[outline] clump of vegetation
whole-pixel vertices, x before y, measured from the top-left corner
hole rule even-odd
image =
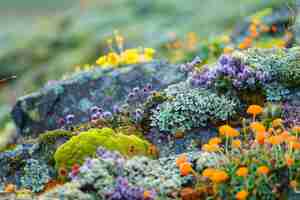
[[[57,169],[64,168],[68,170],[71,169],[74,164],[82,164],[86,158],[95,156],[97,148],[101,146],[106,148],[110,150],[114,150],[118,151],[122,154],[127,156],[140,155],[148,155],[148,148],[150,144],[146,141],[141,139],[134,135],[125,135],[121,133],[115,133],[112,129],[108,128],[103,128],[101,129],[92,129],[88,131],[80,133],[78,136],[73,137],[68,141],[59,147],[55,153],[54,157],[56,164]]]
[[[240,131],[231,127],[230,125],[224,125],[219,128],[219,137],[211,138],[208,143],[201,148],[208,152],[215,152],[226,157],[228,161],[220,165],[208,168],[198,172],[195,171],[191,163],[182,157],[178,157],[179,168],[182,176],[193,175],[197,181],[195,188],[203,197],[216,199],[219,198],[225,199],[225,198],[242,200],[255,198],[256,199],[276,199],[287,198],[290,191],[298,188],[299,178],[299,163],[297,159],[299,156],[300,144],[298,135],[300,132],[298,125],[289,130],[284,127],[282,119],[279,118],[272,121],[271,127],[268,130],[256,117],[261,114],[263,110],[259,105],[251,105],[246,112],[252,116],[252,119],[247,120],[247,122]]]

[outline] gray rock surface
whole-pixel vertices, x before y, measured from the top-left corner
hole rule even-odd
[[[171,84],[181,81],[185,79],[185,74],[180,72],[179,66],[170,64],[165,61],[154,61],[149,63],[126,66],[118,69],[96,69],[86,72],[82,72],[67,80],[55,82],[47,85],[43,88],[36,92],[20,98],[18,100],[12,111],[12,116],[20,134],[24,136],[35,136],[47,130],[53,130],[59,127],[58,120],[69,114],[75,115],[74,124],[88,121],[90,116],[89,109],[94,106],[99,106],[106,110],[111,110],[113,105],[122,103],[126,98],[129,92],[135,87],[143,87],[148,83],[152,84],[154,89],[159,89],[164,88]]]

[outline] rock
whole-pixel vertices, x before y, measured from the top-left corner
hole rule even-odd
[[[152,61],[154,62],[127,66],[117,69],[96,69],[86,72],[82,72],[67,80],[55,82],[47,85],[39,91],[20,98],[17,102],[12,111],[12,116],[20,134],[24,136],[28,135],[35,136],[47,130],[53,130],[59,128],[58,120],[69,114],[75,115],[74,124],[87,122],[90,116],[89,109],[94,106],[99,106],[106,110],[112,109],[113,105],[122,103],[126,98],[129,92],[135,87],[143,87],[148,83],[152,84],[153,89],[161,89],[185,79],[186,75],[180,72],[179,66],[170,64],[165,61]]]

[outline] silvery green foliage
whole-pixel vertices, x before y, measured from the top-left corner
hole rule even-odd
[[[134,183],[147,189],[154,189],[160,194],[167,194],[181,187],[182,182],[179,171],[176,166],[172,165],[171,166],[167,163],[163,166],[159,160],[152,160],[146,157],[135,157],[132,159],[127,161],[124,167],[124,176],[127,177],[129,182]]]
[[[26,164],[24,168],[24,174],[21,178],[20,180],[21,182],[21,186],[25,188],[31,189],[31,191],[35,192],[39,192],[43,190],[44,189],[44,185],[51,179],[50,177],[50,173],[47,165],[37,160],[33,159],[30,159],[26,161]]]
[[[157,160],[153,160],[146,157],[135,157],[127,161],[124,166],[124,176],[127,177],[128,181],[135,184],[143,187],[146,189],[155,189],[160,196],[165,196],[175,191],[188,181],[192,179],[192,176],[182,177],[176,164],[176,160],[177,156],[170,156],[168,157],[163,157]],[[191,163],[196,163],[195,169],[202,169],[206,167],[217,166],[223,159],[223,157],[219,155],[203,152],[192,152],[186,153]]]
[[[298,47],[287,49],[281,49],[277,48],[271,49],[250,49],[244,53],[243,53],[242,57],[246,65],[253,67],[254,69],[263,71],[267,73],[272,77],[273,81],[278,81],[282,84],[291,86],[295,86],[300,84],[300,63],[299,59],[300,53],[300,48]]]
[[[278,102],[286,99],[289,94],[290,94],[290,90],[282,85],[278,83],[272,83],[270,84],[265,86],[264,88],[266,95],[267,100],[271,102]]]
[[[196,160],[195,158],[196,165],[195,169],[198,171],[201,171],[205,169],[203,168],[210,167],[214,167],[219,166],[228,162],[227,158],[223,155],[218,154],[214,153],[202,152],[200,156],[197,156]]]
[[[86,162],[80,169],[80,172],[76,178],[75,181],[77,181],[81,188],[87,187],[87,185],[91,189],[95,191],[97,191],[98,197],[104,198],[104,194],[109,191],[112,190],[115,182],[115,175],[114,177],[115,170],[115,166],[113,161],[108,159],[104,160],[100,158],[96,159],[91,159]]]
[[[154,109],[151,117],[152,123],[150,124],[154,127],[158,127],[160,131],[165,131],[174,133],[179,130],[184,131],[190,130],[194,128],[205,127],[211,122],[225,121],[234,115],[239,104],[238,99],[228,97],[224,95],[219,95],[209,90],[193,88],[195,89],[190,89],[177,93],[172,100],[167,101],[161,104],[155,109]]]
[[[182,81],[182,82],[175,84],[173,84],[167,87],[164,91],[165,92],[167,96],[172,97],[174,97],[181,93],[182,93],[190,89],[191,89],[191,87],[189,81]]]
[[[40,197],[39,196],[39,200],[63,200],[96,200],[90,194],[82,192],[79,188],[80,188],[80,184],[79,186],[78,182],[70,182],[56,188],[48,192],[47,192]],[[98,198],[97,198],[97,200],[103,200]]]

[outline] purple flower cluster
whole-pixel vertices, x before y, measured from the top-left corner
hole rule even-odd
[[[116,181],[116,184],[114,189],[110,192],[106,194],[106,198],[109,200],[154,200],[155,196],[155,192],[153,191],[149,191],[146,196],[145,194],[145,190],[141,187],[133,186],[129,185],[128,181],[126,178],[122,177],[118,177]]]
[[[71,114],[67,114],[69,115],[66,115],[66,117],[59,118],[57,123],[58,123],[59,126],[62,127],[66,125],[71,125],[73,124],[75,119],[75,115]]]
[[[204,87],[206,88],[217,87],[216,82],[222,80],[226,80],[231,84],[227,86],[232,86],[236,89],[240,90],[241,89],[253,89],[263,84],[267,83],[271,79],[268,73],[259,70],[255,70],[252,68],[243,64],[240,59],[232,57],[227,55],[223,55],[219,60],[218,64],[211,68],[206,67],[200,72],[195,71],[192,75],[191,84],[196,87]]]
[[[95,106],[91,108],[90,111],[91,114],[90,115],[91,122],[94,122],[98,120],[99,119],[112,120],[113,118],[113,114],[111,112],[107,111],[105,111],[101,108],[97,106]]]
[[[104,159],[104,160],[109,159],[113,160],[116,167],[116,170],[121,173],[122,170],[124,165],[125,161],[124,157],[119,153],[118,152],[110,151],[102,147],[99,147],[96,152],[97,157]]]
[[[189,73],[190,72],[194,70],[196,66],[202,63],[202,59],[201,58],[197,56],[198,57],[195,57],[192,61],[185,64],[183,64],[180,66],[180,70],[183,72]]]
[[[300,101],[296,102],[285,102],[283,105],[283,113],[286,124],[291,125],[291,126],[300,125]]]
[[[145,87],[141,88],[137,87],[133,88],[131,92],[130,91],[127,97],[127,102],[130,104],[135,104],[143,101],[151,94],[152,90],[153,89],[151,84],[147,84]]]

